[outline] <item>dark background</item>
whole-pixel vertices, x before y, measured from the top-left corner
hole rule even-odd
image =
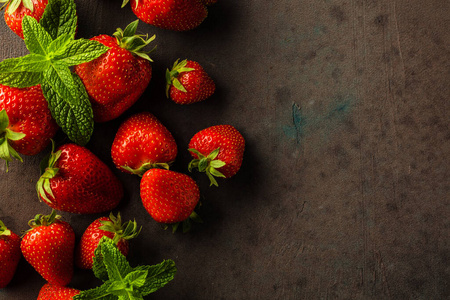
[[[126,194],[118,209],[126,220],[135,218],[143,227],[141,235],[131,242],[131,265],[157,263],[168,258],[174,259],[179,270],[174,280],[148,299],[446,299],[450,298],[449,241],[449,164],[450,144],[449,115],[450,2],[445,0],[355,0],[257,1],[219,0],[200,27],[192,31],[181,33],[158,29],[141,22],[138,31],[156,35],[152,81],[142,98],[121,117],[111,122],[96,125],[94,134],[87,147],[111,167],[110,148],[116,131],[123,120],[133,114],[145,110],[154,113],[175,137],[180,151],[172,170],[186,172],[190,156],[186,149],[190,138],[199,130],[216,124],[233,124],[246,138],[245,161],[236,177],[219,181],[219,187],[209,187],[206,179],[196,173],[192,174],[200,186],[203,204],[199,212],[205,222],[188,234],[165,232],[143,209],[139,195],[139,178],[114,170],[125,186]],[[39,175],[39,163],[45,153],[11,164],[8,174],[1,163],[0,217],[15,233],[27,229],[27,222],[37,213],[49,213],[50,209],[38,200],[34,188]],[[218,89],[209,100],[189,106],[176,105],[164,97],[164,72],[177,58],[198,60],[215,81]],[[78,37],[88,38],[103,33],[110,34],[136,19],[129,6],[120,10],[121,0],[76,1],[79,20]],[[15,277],[8,287],[0,291],[0,299],[35,299],[45,281],[22,259]],[[0,25],[0,59],[26,55],[24,44],[2,21]],[[61,214],[70,222],[79,238],[84,230],[98,215]],[[99,284],[90,272],[77,270],[70,286],[81,289]],[[58,142],[64,142],[64,135],[58,134]]]

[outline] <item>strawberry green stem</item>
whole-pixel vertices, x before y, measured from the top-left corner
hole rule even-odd
[[[103,225],[98,228],[110,232],[114,233],[113,241],[116,245],[122,239],[128,240],[136,237],[141,231],[142,227],[138,229],[136,221],[127,221],[123,225],[120,213],[117,214],[117,218],[112,212],[109,216],[110,221],[100,221]]]
[[[51,153],[41,164],[41,168],[44,168],[43,173],[39,179],[36,185],[36,190],[38,194],[39,198],[50,204],[53,203],[52,202],[47,195],[49,195],[53,198],[55,198],[53,192],[51,188],[50,179],[54,178],[58,173],[59,169],[54,166],[61,155],[61,151],[54,152],[55,146],[53,139],[52,141],[52,149]]]
[[[61,218],[61,216],[56,214],[56,210],[52,210],[51,214],[49,215],[37,214],[33,219],[28,222],[28,224],[31,228],[26,232],[30,231],[35,228],[41,226],[49,226],[51,225]]]
[[[185,88],[177,78],[181,73],[185,72],[189,72],[195,70],[194,68],[190,68],[186,67],[187,63],[187,59],[184,60],[180,62],[179,63],[179,59],[177,59],[174,64],[171,70],[167,69],[166,72],[166,95],[167,99],[169,96],[169,92],[171,85],[172,85],[179,90],[186,93],[187,91]]]
[[[160,168],[168,170],[172,162],[168,162],[170,163],[148,163],[142,164],[139,168],[135,169],[133,169],[127,166],[121,166],[121,168],[131,173],[139,176],[142,177],[145,173],[147,171],[154,168]]]
[[[9,124],[9,118],[7,114],[5,109],[0,110],[0,158],[6,161],[6,171],[8,171],[9,165],[9,161],[10,163],[14,157],[23,163],[23,160],[15,149],[10,145],[9,141],[17,141],[22,139],[26,136],[24,133],[12,131],[12,130],[8,128]]]
[[[136,20],[128,25],[124,30],[117,28],[113,36],[116,37],[117,43],[120,47],[129,51],[135,55],[150,61],[153,62],[153,60],[148,55],[155,50],[156,46],[151,50],[147,51],[141,50],[148,45],[154,40],[156,36],[154,35],[148,39],[148,35],[136,35],[136,32],[139,20]]]
[[[210,186],[212,185],[219,186],[215,178],[216,177],[220,177],[225,178],[226,176],[216,169],[218,169],[226,165],[226,163],[220,160],[216,159],[220,151],[220,147],[214,150],[206,156],[201,153],[198,150],[191,148],[187,150],[197,155],[198,158],[191,161],[188,166],[188,169],[191,173],[193,169],[198,169],[199,172],[205,172],[208,177],[210,181]]]
[[[0,9],[0,11],[4,9],[5,6],[9,4],[9,6],[6,12],[6,13],[11,14],[15,12],[22,3],[23,5],[23,6],[32,12],[34,11],[34,6],[32,0],[0,0],[0,3],[5,3]]]
[[[11,231],[8,229],[7,228],[4,223],[0,220],[0,236],[9,236],[11,235]]]

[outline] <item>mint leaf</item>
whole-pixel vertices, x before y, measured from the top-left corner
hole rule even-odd
[[[67,66],[71,66],[80,64],[95,59],[110,49],[99,42],[83,39],[77,39],[79,40],[74,40],[69,43],[61,54],[54,58]]]
[[[110,294],[112,293],[108,292],[108,290],[113,283],[113,281],[110,281],[106,282],[102,285],[98,287],[80,292],[78,295],[74,295],[72,299],[77,300],[92,300],[96,299],[109,300],[117,300],[118,296]]]
[[[73,37],[71,35],[67,34],[62,34],[52,41],[49,45],[47,49],[47,52],[52,56],[52,60],[55,56],[62,54],[65,50],[68,44],[72,41],[73,41]]]
[[[49,34],[53,40],[60,36],[67,33],[70,37],[74,38],[76,33],[77,23],[76,7],[73,0],[49,0],[43,15],[39,23]]]
[[[139,266],[133,269],[133,271],[148,271],[147,277],[146,277],[144,285],[138,289],[143,296],[147,295],[154,292],[163,287],[173,279],[175,274],[177,270],[174,261],[169,259],[170,260],[165,260],[159,264],[150,266]]]
[[[52,39],[48,33],[40,26],[36,19],[32,17],[28,16],[24,16],[22,23],[24,38],[25,43],[28,50],[32,53],[43,55],[47,55],[47,46],[51,43]]]
[[[0,84],[12,87],[21,88],[30,87],[39,84],[43,83],[43,77],[42,72],[36,72],[24,71],[22,67],[20,66],[21,62],[20,63],[21,58],[12,58],[4,60],[0,64]]]
[[[125,256],[120,252],[115,244],[108,243],[104,243],[101,248],[101,252],[103,256],[103,262],[106,267],[108,273],[109,279],[118,281],[122,281],[125,276],[132,270]]]
[[[44,96],[48,102],[53,117],[70,139],[80,145],[85,145],[89,140],[92,134],[94,125],[93,120],[93,111],[87,94],[81,81],[78,76],[70,72],[69,68],[57,63],[53,63],[49,69],[44,72],[45,81],[42,85]]]

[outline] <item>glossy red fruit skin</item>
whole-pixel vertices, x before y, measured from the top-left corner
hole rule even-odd
[[[113,239],[114,233],[98,228],[104,225],[100,221],[111,221],[109,217],[100,217],[90,224],[83,234],[79,243],[76,248],[75,255],[75,264],[78,268],[85,269],[92,269],[94,254],[94,252],[103,236]],[[129,245],[128,241],[124,239],[120,239],[117,246],[121,253],[125,256],[127,256],[129,251]]]
[[[48,3],[48,0],[32,0],[34,9],[33,8],[33,12],[28,9],[24,7],[22,3],[19,6],[16,11],[11,14],[7,13],[9,3],[6,8],[4,16],[6,24],[10,27],[10,29],[23,39],[24,37],[22,27],[22,21],[25,15],[30,16],[34,18],[38,21],[40,20]]]
[[[19,153],[26,155],[34,155],[39,153],[47,147],[59,128],[55,121],[52,117],[46,100],[43,95],[40,85],[27,88],[16,88],[0,85],[0,110],[5,109],[9,119],[9,124],[8,128],[15,132],[21,132],[27,135],[23,138],[16,141],[8,141],[11,146]]]
[[[123,187],[121,183],[106,164],[85,147],[70,143],[60,146],[56,151],[61,151],[61,155],[54,166],[59,170],[56,176],[50,179],[50,186],[54,196],[46,195],[53,202],[49,203],[42,199],[47,204],[54,209],[71,213],[86,214],[90,214],[110,211],[118,205],[123,196]]]
[[[0,235],[0,289],[6,287],[12,279],[14,275],[21,257],[20,245],[21,241],[20,237],[16,233],[11,232],[11,234],[7,236],[5,235]]]
[[[214,150],[220,147],[220,150],[216,160],[220,160],[226,163],[226,165],[216,170],[220,171],[227,178],[235,175],[241,167],[245,148],[245,140],[239,131],[231,125],[218,125],[209,127],[198,132],[193,136],[189,143],[189,148],[195,149],[206,156]],[[198,158],[197,154],[191,153],[193,158]]]
[[[180,104],[190,104],[202,101],[208,98],[215,93],[215,84],[209,75],[208,75],[200,64],[194,61],[188,60],[185,68],[192,68],[195,70],[180,73],[177,78],[186,90],[187,92],[182,91],[178,89],[173,85],[169,89],[170,97],[175,103]]]
[[[74,71],[81,79],[85,86],[91,102],[94,114],[94,120],[97,122],[104,122],[112,120],[118,117],[135,103],[143,93],[147,87],[151,79],[152,73],[152,68],[149,61],[135,55],[118,45],[115,37],[104,35],[100,35],[90,39],[99,42],[110,48],[108,51],[95,60],[75,66]]]
[[[191,30],[200,25],[207,16],[208,12],[206,6],[199,0],[138,0],[138,5],[136,8],[136,0],[131,0],[131,6],[134,13],[139,19],[147,23],[160,28],[176,31],[186,31]]]
[[[152,114],[148,112],[142,112],[132,116],[122,123],[117,132],[111,148],[111,153],[112,159],[117,168],[128,173],[132,173],[122,168],[122,166],[126,166],[132,169],[139,169],[143,164],[169,163],[175,160],[177,153],[177,145],[175,140],[167,128]]]
[[[61,286],[67,285],[71,280],[73,276],[73,260],[74,256],[75,236],[74,232],[71,226],[65,221],[58,220],[47,226],[39,226],[32,229],[26,233],[21,242],[21,250],[24,257],[33,267],[48,283]]]
[[[38,296],[37,300],[68,300],[73,299],[73,296],[78,295],[81,291],[73,288],[54,285],[47,283],[41,288],[41,289],[38,295]]]
[[[191,215],[199,201],[200,195],[198,186],[192,178],[184,174],[173,171],[162,169],[150,169],[142,177],[140,185],[140,194],[144,207],[152,217],[156,221],[160,223],[171,224],[184,221]]]

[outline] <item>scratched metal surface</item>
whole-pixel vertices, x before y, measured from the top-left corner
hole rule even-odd
[[[140,31],[157,35],[158,50],[153,54],[153,78],[143,97],[118,120],[96,126],[93,138],[87,146],[111,167],[110,146],[119,124],[128,116],[142,110],[151,111],[172,131],[180,151],[174,169],[185,173],[189,157],[186,144],[196,131],[215,124],[228,123],[239,129],[246,138],[247,146],[242,169],[235,178],[220,181],[220,188],[209,188],[205,179],[193,174],[201,188],[203,205],[200,212],[206,222],[189,234],[174,234],[161,230],[143,209],[139,197],[139,178],[114,171],[125,185],[126,197],[118,208],[126,219],[135,218],[143,227],[141,236],[132,242],[130,259],[133,265],[157,263],[166,258],[173,258],[179,268],[175,280],[148,299],[449,299],[449,151],[450,147],[449,112],[450,2],[443,0],[356,0],[258,1],[220,0],[211,10],[209,17],[198,29],[185,33],[168,32],[141,23]],[[37,213],[50,211],[36,196],[34,186],[39,176],[38,165],[43,154],[26,158],[24,163],[12,162],[9,173],[1,172],[0,191],[1,197],[0,218],[16,232],[26,229],[28,220]],[[217,83],[217,92],[210,100],[190,106],[177,106],[164,98],[164,71],[178,57],[195,59],[202,63]],[[110,33],[136,19],[129,8],[120,9],[120,1],[78,1],[79,36],[88,38],[101,33]],[[9,287],[0,291],[0,299],[35,299],[44,281],[23,259]],[[27,54],[22,41],[10,32],[2,20],[0,24],[0,59]],[[99,215],[63,215],[75,229],[78,239],[86,227]],[[91,273],[77,270],[71,286],[82,289],[98,285]]]

